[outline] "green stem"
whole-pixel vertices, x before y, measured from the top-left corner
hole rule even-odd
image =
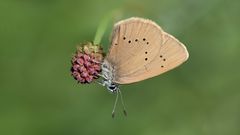
[[[110,21],[113,20],[114,17],[115,19],[116,11],[113,11],[109,13],[105,16],[104,16],[99,25],[97,29],[93,43],[95,45],[99,45],[101,42],[101,40],[105,32]]]

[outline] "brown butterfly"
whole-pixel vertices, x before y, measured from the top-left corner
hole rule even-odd
[[[187,50],[185,46],[173,36],[163,31],[161,27],[151,20],[133,17],[119,22],[115,24],[112,34],[111,45],[109,51],[102,64],[102,71],[101,75],[104,79],[99,83],[107,88],[111,93],[117,93],[116,101],[115,102],[113,112],[113,118],[116,104],[118,99],[118,93],[122,96],[121,92],[119,88],[119,84],[128,84],[141,81],[152,77],[157,76],[174,68],[180,65],[188,59],[189,55]],[[124,114],[126,114],[125,107],[124,108]],[[123,100],[122,102],[124,107]]]

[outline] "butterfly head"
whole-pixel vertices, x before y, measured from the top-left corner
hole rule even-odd
[[[118,85],[114,83],[112,83],[106,86],[109,92],[114,93],[116,93],[118,89]]]

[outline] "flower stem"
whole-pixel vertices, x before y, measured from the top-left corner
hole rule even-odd
[[[105,32],[110,21],[113,21],[111,20],[115,19],[116,16],[115,16],[117,12],[116,11],[116,10],[113,11],[105,15],[101,21],[97,29],[93,43],[95,45],[99,45],[101,42],[101,40]]]

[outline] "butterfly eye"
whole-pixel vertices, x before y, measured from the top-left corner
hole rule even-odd
[[[131,43],[131,40],[129,40],[128,43]]]
[[[149,60],[147,59],[149,58],[145,58],[145,61]]]
[[[147,51],[144,53],[147,54]]]

